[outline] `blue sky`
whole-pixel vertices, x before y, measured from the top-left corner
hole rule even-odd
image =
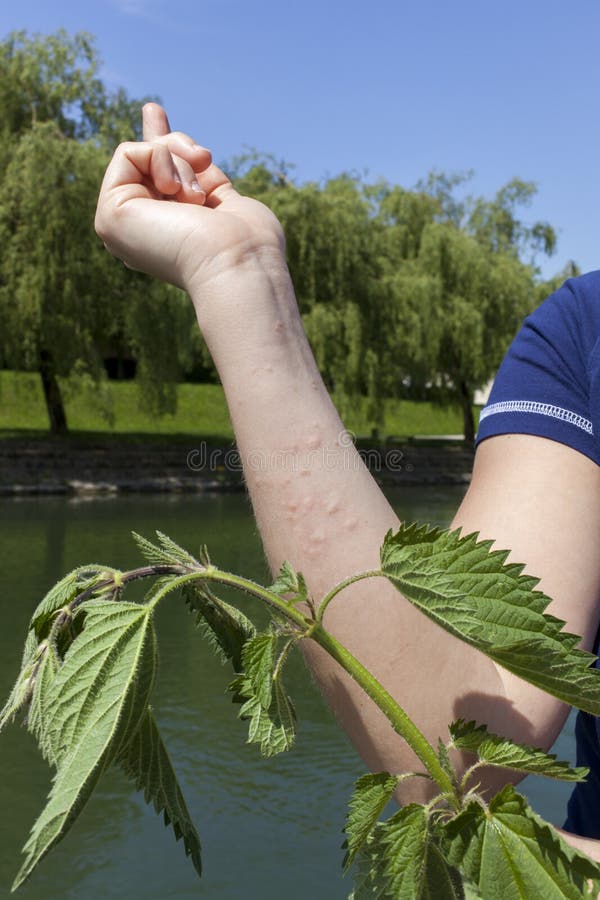
[[[538,183],[538,196],[526,213],[527,220],[546,219],[560,232],[557,254],[541,266],[550,275],[574,258],[584,270],[600,268],[600,45],[600,4],[595,0],[506,0],[494,4],[471,0],[403,0],[376,2],[328,0],[289,3],[266,0],[194,0],[23,0],[1,4],[0,35],[16,29],[46,33],[62,27],[93,32],[103,63],[102,77],[113,86],[123,85],[132,96],[159,95],[167,107],[173,127],[186,131],[213,150],[216,160],[230,157],[251,146],[294,164],[298,180],[318,179],[347,170],[411,186],[433,168],[450,172],[474,169],[472,191],[490,194],[515,175]]]

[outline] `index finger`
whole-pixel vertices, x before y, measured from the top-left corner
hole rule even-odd
[[[171,132],[170,124],[166,113],[162,106],[156,103],[146,103],[142,110],[143,132],[143,139],[146,141],[152,141],[167,135]]]

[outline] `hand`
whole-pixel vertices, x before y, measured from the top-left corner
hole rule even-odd
[[[197,144],[187,135],[171,131],[165,112],[157,104],[148,104],[143,109],[144,141],[124,143],[118,147],[107,169],[100,192],[95,222],[96,230],[110,252],[130,267],[158,277],[185,289],[196,299],[202,299],[203,290],[223,281],[223,277],[240,274],[252,267],[260,269],[284,265],[284,237],[277,219],[262,203],[239,195],[225,174],[212,163],[210,152]]]

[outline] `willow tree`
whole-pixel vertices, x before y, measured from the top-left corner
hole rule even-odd
[[[173,409],[178,354],[174,320],[191,326],[191,313],[180,292],[124,269],[105,252],[93,229],[94,212],[101,178],[116,140],[139,137],[139,109],[141,101],[131,101],[122,90],[111,95],[97,76],[98,60],[89,36],[60,33],[44,37],[15,33],[0,44],[0,99],[3,105],[0,183],[0,323],[0,366],[40,372],[51,430],[57,434],[68,430],[59,377],[85,371],[98,380],[103,374],[102,357],[115,341],[124,344],[137,358],[143,398],[147,408],[158,413]]]
[[[528,225],[520,219],[520,209],[528,204],[536,191],[531,183],[515,179],[500,189],[492,199],[467,197],[462,200],[457,191],[466,179],[433,174],[412,192],[393,185],[381,192],[377,217],[384,226],[383,262],[385,294],[388,300],[389,327],[384,331],[386,368],[392,381],[390,392],[455,406],[462,410],[464,437],[471,444],[474,438],[473,402],[475,389],[483,387],[493,376],[521,321],[539,300],[534,263],[536,253],[551,253],[555,243],[554,231],[545,221]]]

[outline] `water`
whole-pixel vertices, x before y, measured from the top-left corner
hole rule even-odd
[[[157,613],[161,667],[153,704],[192,815],[202,838],[205,871],[201,882],[170,832],[117,771],[107,773],[73,830],[45,860],[21,893],[24,900],[154,900],[195,898],[289,900],[346,898],[352,887],[340,874],[342,829],[347,801],[355,779],[365,767],[334,723],[298,659],[291,660],[288,681],[300,715],[296,750],[265,762],[244,741],[244,725],[236,720],[237,709],[224,694],[230,676],[195,634],[182,603],[175,599]],[[206,541],[217,564],[262,581],[269,577],[248,503],[242,494],[201,497],[144,496],[76,501],[54,498],[3,501],[0,511],[0,554],[2,561],[0,613],[0,694],[3,702],[18,671],[22,641],[31,611],[48,587],[73,566],[98,561],[130,569],[139,563],[130,530],[149,535],[158,527],[191,550]],[[0,738],[0,897],[8,896],[28,830],[42,808],[50,784],[49,771],[26,730],[12,725]],[[462,488],[406,488],[390,498],[404,518],[447,524],[461,499]],[[541,779],[528,779],[520,785],[543,816],[560,825],[570,787]],[[561,758],[575,759],[572,718],[554,748]]]

